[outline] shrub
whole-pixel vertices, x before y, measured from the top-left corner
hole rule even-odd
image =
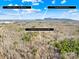
[[[13,45],[14,48],[12,49],[17,48],[18,44],[18,42],[16,41],[14,42],[13,43],[14,47]]]
[[[0,34],[0,39],[2,37]]]
[[[23,30],[23,28],[16,28],[16,31],[19,32]]]
[[[65,39],[65,40],[57,42],[54,42],[54,47],[58,48],[62,54],[63,53],[73,52],[77,53],[78,56],[79,54],[79,40],[73,40],[75,39],[69,40]]]
[[[24,35],[22,39],[22,40],[26,41],[30,41],[31,39],[31,35],[28,31],[28,33],[24,33]]]
[[[78,30],[75,31],[78,32],[79,32],[79,28]]]
[[[38,33],[36,32],[26,32],[28,33],[24,33],[22,40],[26,41],[30,41],[33,36],[37,36]]]
[[[36,55],[37,49],[36,48],[32,48],[32,52],[30,52],[34,55]]]

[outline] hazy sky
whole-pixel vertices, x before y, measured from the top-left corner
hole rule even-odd
[[[0,0],[0,19],[36,19],[43,18],[41,19],[49,17],[54,18],[67,18],[77,20],[79,20],[79,0]],[[75,5],[78,7],[75,9],[54,9],[48,10],[47,7],[48,5],[52,5],[53,6],[58,5],[62,6],[63,5]],[[32,9],[27,9],[29,10],[25,9],[27,10],[19,9],[9,9],[11,10],[7,9],[9,10],[5,9],[7,10],[2,9],[2,6],[7,6],[5,5],[10,6],[28,6],[26,5],[31,6],[32,6]]]

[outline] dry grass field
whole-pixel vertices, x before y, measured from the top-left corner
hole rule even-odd
[[[6,24],[0,24],[0,59],[79,59],[79,42],[78,44],[79,40],[79,24],[78,24],[79,22],[75,21],[71,22],[66,21],[64,22],[58,21],[60,22],[56,21],[58,22],[54,21],[55,22],[51,21],[31,21],[29,22],[18,22]],[[25,31],[25,28],[54,28],[54,31],[38,31],[40,32],[36,31]]]

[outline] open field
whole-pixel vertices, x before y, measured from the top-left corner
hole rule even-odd
[[[79,38],[79,21],[59,21],[45,20],[47,21],[42,20],[38,21],[37,20],[35,21],[24,21],[9,23],[0,23],[0,59],[79,59],[79,42],[78,44]],[[35,31],[30,32],[32,31],[25,31],[25,28],[54,28],[54,31],[40,31],[42,32],[38,31],[40,32],[37,31],[33,32]],[[72,43],[74,42],[75,44]],[[64,44],[63,42],[64,40]]]

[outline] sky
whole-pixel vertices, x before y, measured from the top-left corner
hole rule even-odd
[[[79,20],[79,1],[77,0],[0,0],[0,20],[5,19],[6,20],[7,19],[11,19],[9,20],[13,19],[16,20],[16,19],[20,20],[25,19],[37,19],[52,18],[64,18],[76,20]],[[77,7],[76,9],[47,9],[47,5],[48,7],[49,5],[54,6],[61,6],[68,5],[66,6],[71,5],[73,5]],[[3,9],[2,6],[32,6],[32,9]]]

